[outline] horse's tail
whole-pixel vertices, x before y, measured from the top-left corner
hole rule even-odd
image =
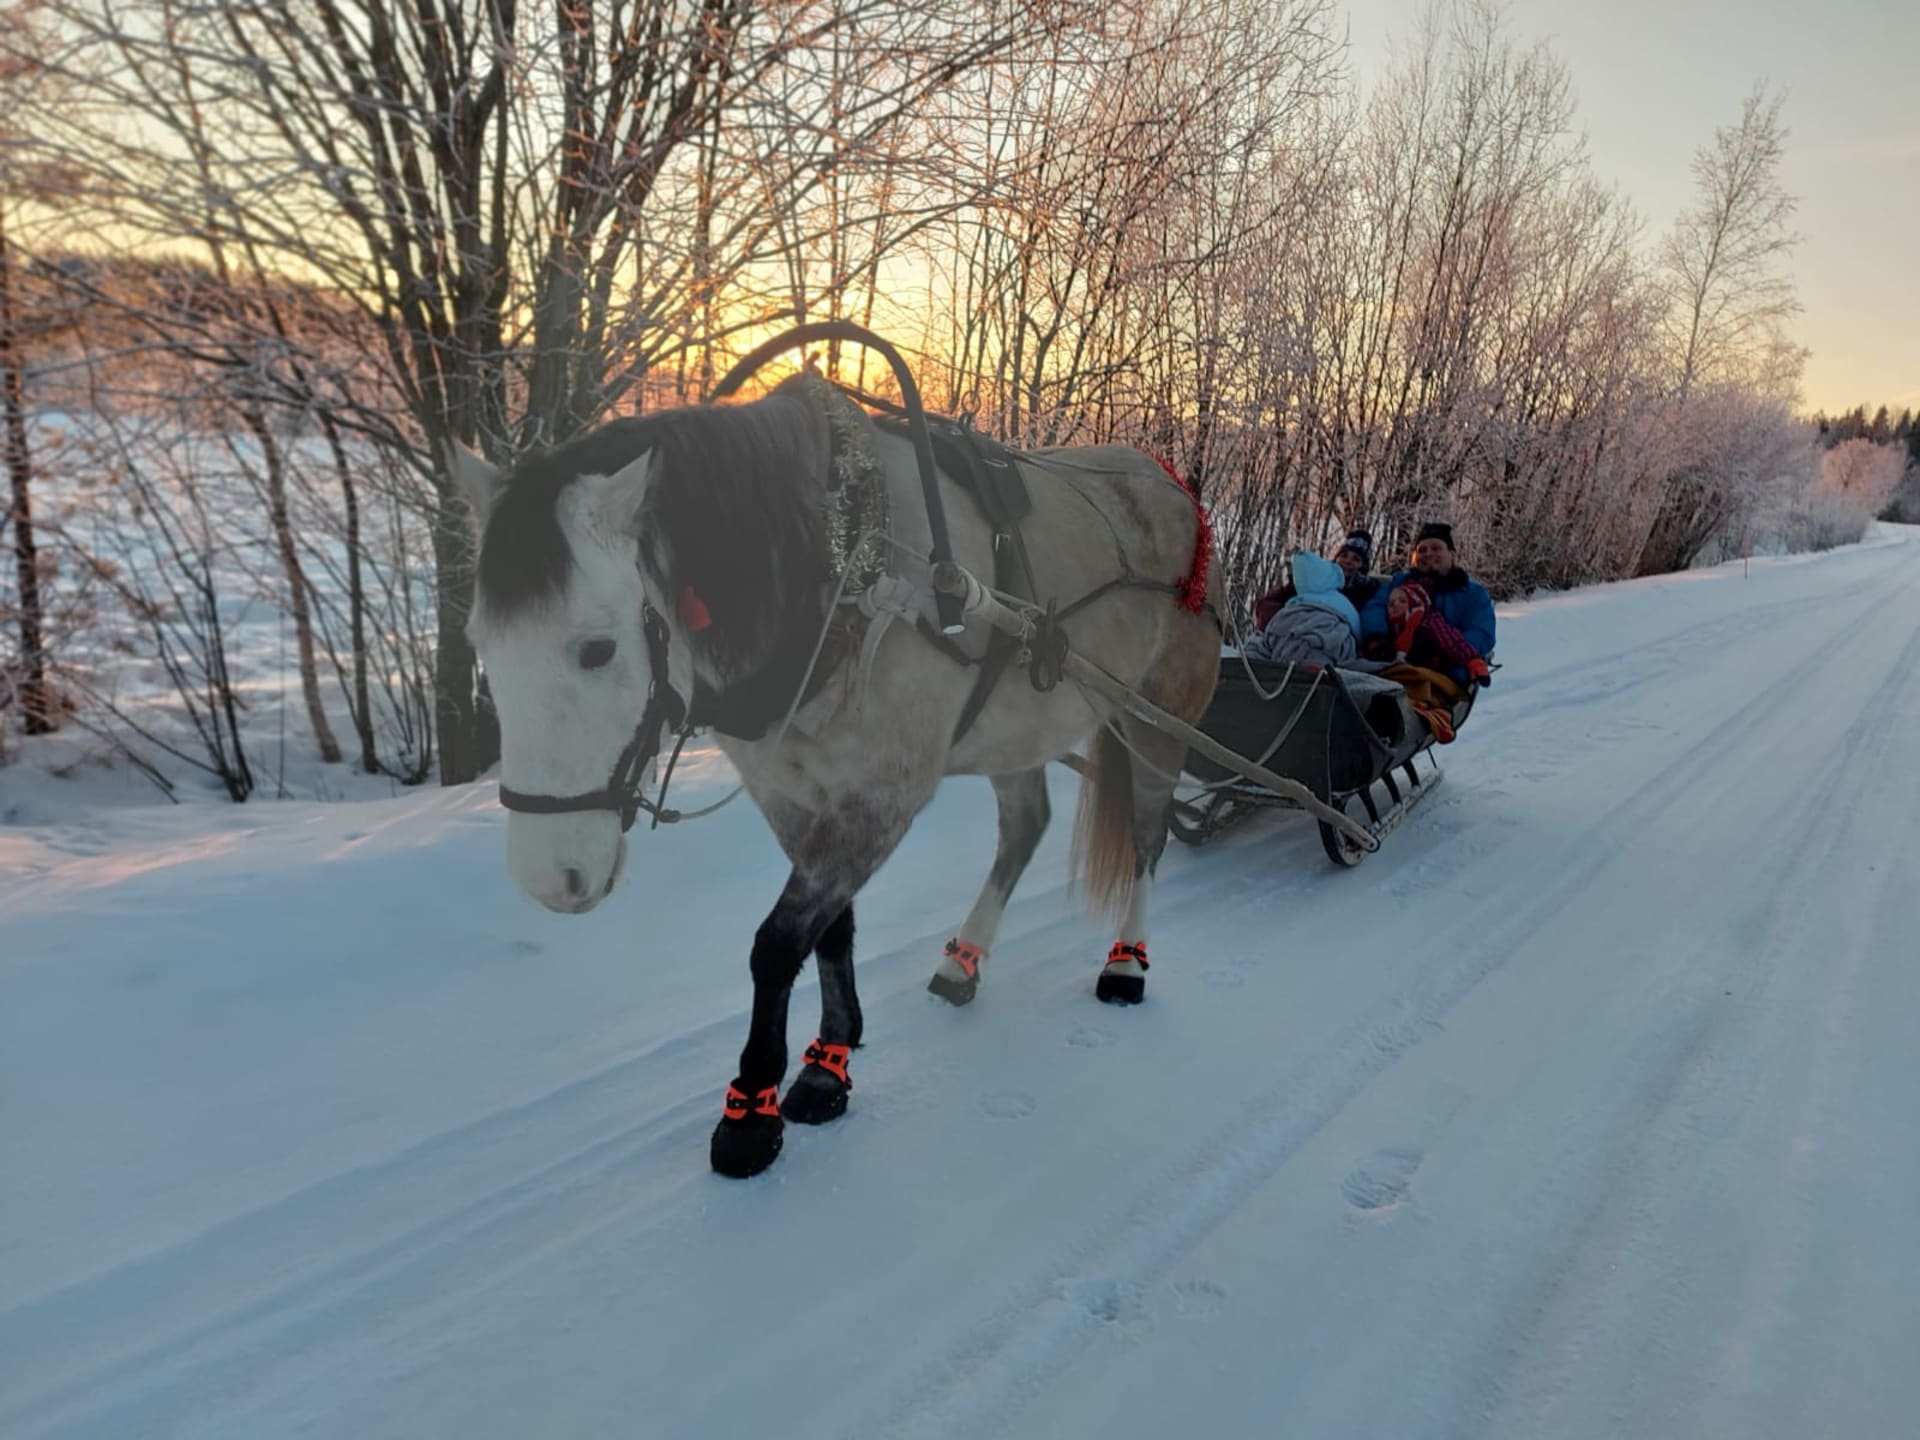
[[[1133,835],[1134,789],[1131,756],[1110,723],[1095,732],[1081,786],[1070,856],[1070,872],[1085,883],[1087,893],[1097,911],[1110,914],[1117,920],[1129,906],[1136,877],[1136,853]]]

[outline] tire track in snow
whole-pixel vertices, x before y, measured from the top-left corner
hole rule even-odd
[[[1740,607],[1667,633],[1648,644],[1616,651],[1583,655],[1580,660],[1524,674],[1497,688],[1501,693],[1524,694],[1567,678],[1611,671],[1621,672],[1628,682],[1613,694],[1637,688],[1644,681],[1689,668],[1686,662],[1703,653],[1715,653],[1715,641],[1736,639],[1779,616],[1801,617],[1835,606],[1859,614],[1858,596],[1900,576],[1907,563],[1903,547],[1888,547],[1885,562],[1842,588],[1824,588],[1812,596],[1796,596]],[[1658,656],[1664,663],[1656,668],[1648,665],[1648,656]],[[1504,706],[1495,714],[1503,718],[1508,712]]]
[[[1440,1026],[1446,1014],[1517,955],[1589,886],[1623,844],[1741,761],[1728,753],[1723,734],[1791,725],[1771,682],[1597,820],[1554,869],[1555,883],[1516,904],[1510,895],[1493,895],[1460,920],[1461,933],[1487,936],[1486,946],[1437,972],[1409,993],[1392,995],[1304,1066],[1305,1084],[1282,1083],[1235,1113],[1273,1116],[1243,1137],[1219,1131],[1173,1173],[1129,1197],[1067,1264],[1008,1300],[995,1320],[977,1327],[859,1430],[893,1436],[991,1435],[1004,1429],[1032,1394],[1101,1337],[1117,1296],[1142,1295],[1238,1209],[1345,1106]],[[1817,648],[1812,668],[1795,679],[1812,687],[1819,676],[1840,670],[1862,633],[1852,613]]]
[[[1684,1287],[1684,1263],[1667,1270],[1659,1257],[1689,1254],[1689,1232],[1701,1222],[1690,1210],[1639,1203],[1628,1220],[1618,1216],[1662,1168],[1647,1151],[1694,1147],[1688,1135],[1707,1123],[1730,1086],[1758,1083],[1743,1067],[1726,1065],[1729,1034],[1768,1024],[1798,1029],[1800,1013],[1761,1005],[1788,961],[1821,953],[1805,936],[1835,861],[1863,802],[1884,784],[1882,760],[1897,739],[1905,715],[1897,701],[1920,679],[1920,632],[1915,632],[1837,742],[1781,806],[1784,832],[1805,837],[1797,846],[1773,846],[1737,888],[1766,898],[1741,926],[1747,941],[1730,949],[1742,962],[1736,970],[1718,969],[1677,988],[1689,1001],[1684,1013],[1666,1013],[1668,1005],[1646,1007],[1662,1034],[1620,1070],[1631,1078],[1633,1124],[1617,1124],[1610,1113],[1566,1138],[1562,1149],[1577,1160],[1567,1173],[1608,1177],[1613,1184],[1591,1186],[1579,1213],[1547,1233],[1560,1237],[1548,1263],[1492,1286],[1478,1312],[1529,1318],[1489,1336],[1469,1369],[1477,1431],[1525,1435],[1566,1432],[1569,1421],[1560,1402],[1593,1362],[1588,1347],[1554,1357],[1556,1375],[1543,1381],[1526,1368],[1539,1357],[1510,1343],[1513,1333],[1529,1335],[1558,1308],[1578,1305],[1568,1288],[1594,1273],[1590,1253],[1604,1235],[1612,1242],[1599,1283],[1607,1290],[1641,1283],[1620,1301],[1640,1342],[1614,1356],[1610,1382],[1585,1384],[1611,1397],[1606,1428],[1617,1434],[1637,1430],[1645,1377],[1675,1361],[1670,1346],[1697,1298]],[[1719,1319],[1745,1331],[1782,1312],[1771,1300],[1749,1295]],[[1694,1433],[1733,1433],[1751,1426],[1695,1423],[1681,1427]],[[1543,1203],[1538,1196],[1516,1208],[1527,1214]],[[1541,1165],[1542,1176],[1561,1174],[1563,1166]],[[1754,1283],[1764,1283],[1770,1272],[1755,1270]],[[1662,1275],[1650,1290],[1646,1270]],[[1740,1348],[1721,1331],[1723,1347]],[[1712,1393],[1695,1385],[1697,1401]]]
[[[1284,1399],[1285,1433],[1307,1435],[1487,1435],[1501,1367],[1530,1333],[1530,1302],[1548,1286],[1581,1228],[1620,1219],[1622,1200],[1609,1197],[1668,1098],[1723,1062],[1727,1031],[1762,1002],[1726,961],[1703,970],[1691,957],[1717,941],[1722,915],[1734,921],[1731,955],[1753,948],[1777,914],[1819,886],[1774,848],[1778,834],[1808,834],[1829,803],[1847,804],[1849,769],[1876,752],[1861,736],[1920,654],[1884,634],[1863,636],[1836,660],[1852,673],[1819,670],[1808,693],[1836,702],[1828,713],[1773,725],[1712,766],[1688,802],[1646,837],[1649,845],[1599,881],[1551,934],[1605,934],[1610,897],[1644,893],[1697,898],[1671,952],[1660,947],[1661,926],[1626,922],[1643,944],[1613,952],[1604,972],[1572,969],[1567,955],[1529,953],[1498,997],[1447,1022],[1445,1035],[1313,1143],[1309,1156],[1365,1151],[1366,1132],[1353,1113],[1399,1113],[1419,1088],[1466,1065],[1487,1100],[1465,1130],[1445,1132],[1438,1147],[1448,1172],[1441,1211],[1421,1218],[1458,1251],[1427,1256],[1406,1228],[1390,1244],[1344,1253],[1336,1264],[1275,1236],[1289,1280],[1291,1324],[1275,1334],[1288,1350],[1268,1363],[1266,1392]],[[1039,1415],[1019,1414],[1007,1432],[1038,1435],[1059,1427],[1062,1395],[1097,1384],[1104,1357],[1084,1349],[1035,1388]],[[1500,1434],[1574,1436],[1648,1433],[1647,1423],[1609,1423],[1609,1406],[1633,1370],[1623,1363],[1621,1386],[1590,1385],[1564,1423],[1521,1424]],[[1168,1401],[1133,1418],[1126,1399],[1155,1393],[1134,1377],[1106,1401],[1101,1420],[1128,1417],[1121,1433],[1153,1433],[1205,1399],[1188,1374],[1172,1375]],[[1216,1273],[1261,1237],[1249,1211],[1181,1258],[1172,1274]],[[1469,1188],[1498,1196],[1495,1227],[1461,1223],[1462,1175],[1474,1168],[1455,1148],[1466,1138],[1498,1169]],[[1302,1187],[1283,1171],[1257,1191],[1259,1206],[1301,1203]],[[1151,1369],[1160,1344],[1107,1327],[1098,1343],[1113,1335],[1136,1366]],[[1690,1331],[1663,1329],[1652,1305],[1629,1310],[1629,1334],[1671,1340]],[[1697,896],[1685,871],[1663,871],[1659,856],[1693,849],[1702,845]],[[1344,1338],[1323,1369],[1312,1361],[1317,1321]],[[1489,1045],[1506,1057],[1508,1033],[1490,1026],[1525,1023],[1515,1056],[1487,1064],[1476,1052]],[[1863,701],[1881,669],[1877,653],[1895,653],[1895,674]],[[1744,783],[1754,773],[1791,776],[1790,790]],[[1132,1293],[1163,1304],[1169,1287],[1159,1283]],[[1688,1425],[1685,1434],[1736,1433],[1739,1427]],[[1760,914],[1738,903],[1758,891],[1769,901]],[[1352,1302],[1354,1294],[1382,1297],[1377,1313]],[[1594,1006],[1616,1011],[1595,1034]],[[1510,1132],[1499,1144],[1482,1138],[1488,1125]],[[1354,1336],[1373,1362],[1354,1359]],[[1796,759],[1821,759],[1801,774]]]
[[[393,1160],[350,1170],[157,1255],[115,1267],[92,1280],[0,1314],[0,1350],[17,1376],[7,1387],[2,1427],[11,1436],[34,1424],[69,1425],[100,1407],[152,1425],[173,1406],[192,1410],[204,1387],[183,1377],[244,1373],[248,1364],[334,1337],[340,1312],[361,1306],[382,1289],[420,1290],[440,1298],[454,1293],[433,1277],[472,1267],[482,1246],[496,1250],[502,1265],[527,1258],[523,1225],[528,1217],[588,1196],[615,1176],[632,1177],[646,1156],[703,1139],[714,1115],[713,1097],[707,1086],[631,1126],[606,1134],[531,1172],[404,1226],[376,1244],[334,1256],[256,1293],[252,1299],[182,1325],[168,1314],[198,1285],[212,1295],[249,1288],[244,1277],[279,1273],[314,1227],[339,1229],[342,1210],[407,1211],[408,1186],[423,1179],[438,1190],[449,1183],[440,1165],[484,1128],[490,1144],[520,1139],[520,1126],[498,1127],[499,1117],[436,1137]],[[158,1342],[134,1338],[102,1362],[63,1368],[63,1335],[105,1311],[135,1334],[158,1333]],[[580,1087],[570,1086],[523,1108],[535,1112],[558,1097],[577,1096]],[[660,1169],[656,1181],[685,1182],[684,1171]],[[632,1189],[621,1190],[621,1207],[635,1201]]]

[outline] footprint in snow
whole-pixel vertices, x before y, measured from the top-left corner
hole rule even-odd
[[[1225,1286],[1203,1279],[1177,1281],[1172,1286],[1174,1307],[1178,1313],[1189,1318],[1203,1318],[1217,1314],[1223,1308],[1228,1292]]]
[[[1405,1200],[1412,1179],[1423,1159],[1422,1151],[1385,1149],[1375,1152],[1356,1165],[1341,1182],[1341,1195],[1351,1207],[1364,1212],[1377,1212],[1394,1208]]]
[[[1106,1048],[1116,1044],[1119,1037],[1114,1032],[1091,1026],[1078,1026],[1067,1037],[1067,1044],[1072,1048],[1083,1050],[1092,1050]]]
[[[1060,1297],[1097,1323],[1108,1325],[1125,1324],[1140,1317],[1144,1310],[1142,1288],[1132,1282],[1096,1277],[1064,1281],[1059,1288]]]
[[[994,1091],[982,1094],[978,1103],[982,1111],[992,1117],[1002,1119],[1020,1119],[1032,1114],[1036,1106],[1035,1098],[1030,1094],[1014,1091]]]

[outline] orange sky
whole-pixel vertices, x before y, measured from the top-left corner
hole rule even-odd
[[[1784,181],[1801,202],[1796,227],[1804,239],[1791,264],[1804,310],[1791,327],[1797,341],[1811,350],[1802,389],[1807,409],[1846,410],[1857,404],[1920,407],[1920,52],[1919,0],[1642,0],[1510,0],[1506,13],[1517,40],[1546,39],[1571,71],[1595,169],[1630,196],[1646,223],[1649,242],[1666,229],[1691,198],[1690,155],[1719,126],[1736,120],[1743,97],[1762,78],[1784,88],[1789,135]],[[1378,74],[1387,57],[1389,36],[1409,34],[1425,0],[1340,0],[1352,39],[1351,61],[1363,82]]]

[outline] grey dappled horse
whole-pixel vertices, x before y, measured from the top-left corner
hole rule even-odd
[[[958,1004],[970,1000],[1008,899],[1051,818],[1043,766],[1091,738],[1073,849],[1075,874],[1120,927],[1097,988],[1102,998],[1132,1002],[1144,994],[1147,898],[1185,745],[1061,681],[1045,691],[1011,668],[958,739],[954,728],[978,673],[961,661],[987,648],[982,620],[944,644],[909,612],[929,614],[929,527],[911,447],[820,380],[797,376],[754,403],[674,409],[614,422],[503,473],[464,453],[459,465],[482,529],[471,631],[500,717],[509,867],[520,887],[550,910],[583,913],[610,893],[627,859],[625,838],[662,745],[702,712],[793,867],[753,943],[751,1029],[711,1147],[713,1167],[735,1177],[758,1173],[779,1154],[783,1119],[820,1124],[845,1110],[848,1056],[863,1031],[853,972],[854,900],[949,774],[984,774],[998,796],[998,849],[983,889],[940,960],[929,988]],[[1191,723],[1205,711],[1217,674],[1220,635],[1199,601],[1220,612],[1204,521],[1190,495],[1151,457],[1127,447],[1078,447],[1022,455],[1033,507],[1022,527],[1041,601],[1093,597],[1064,625],[1074,649],[1156,704]],[[823,1004],[818,1036],[782,1103],[790,989],[809,952],[818,958]],[[993,532],[972,501],[944,472],[941,481],[955,561],[981,579],[994,575]]]

